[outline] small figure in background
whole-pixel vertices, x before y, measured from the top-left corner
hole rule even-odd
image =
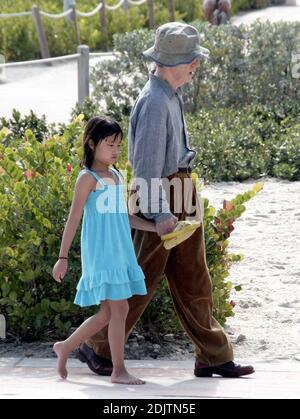
[[[231,0],[204,0],[203,4],[204,16],[207,21],[214,25],[217,25],[224,24],[228,23],[230,18]]]

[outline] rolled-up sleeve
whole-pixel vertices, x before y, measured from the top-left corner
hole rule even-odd
[[[132,161],[140,202],[140,209],[145,216],[150,219],[154,219],[156,223],[163,221],[171,216],[171,212],[162,183],[162,175],[165,163],[167,144],[168,109],[162,101],[150,99],[141,104],[139,111],[136,115],[134,126],[134,139],[132,153]]]

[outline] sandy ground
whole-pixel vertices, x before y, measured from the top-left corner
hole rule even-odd
[[[247,358],[263,360],[274,359],[296,359],[300,361],[300,208],[300,182],[291,182],[272,179],[264,179],[264,190],[246,204],[247,210],[235,224],[235,229],[230,238],[230,250],[234,253],[242,253],[245,257],[244,261],[232,265],[230,279],[235,285],[242,284],[244,288],[239,292],[233,292],[232,297],[237,304],[235,308],[236,316],[228,320],[228,324],[235,347],[236,358]],[[254,182],[249,181],[242,183],[233,182],[213,184],[205,188],[202,195],[207,197],[219,208],[223,199],[231,199],[238,193],[248,190]]]

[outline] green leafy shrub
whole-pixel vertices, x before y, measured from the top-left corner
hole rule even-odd
[[[300,180],[300,126],[299,122],[291,127],[287,129],[285,133],[279,136],[276,141],[273,142],[271,147],[272,165],[272,175],[276,177],[287,179],[291,181],[296,180]]]
[[[12,139],[24,138],[26,130],[31,130],[37,141],[41,141],[51,135],[55,133],[54,124],[50,125],[47,123],[45,115],[41,117],[37,117],[31,110],[29,114],[22,117],[20,113],[15,109],[13,109],[12,117],[8,119],[4,118],[0,118],[0,130],[6,127],[9,132],[6,136],[4,144],[8,144]]]
[[[146,81],[148,73],[148,68],[146,62],[141,59],[141,52],[146,48],[152,45],[154,37],[153,31],[143,30],[139,30],[129,33],[114,35],[115,49],[118,53],[116,60],[107,60],[100,64],[96,65],[94,70],[91,75],[91,83],[93,87],[93,99],[104,113],[108,111],[117,119],[121,119],[125,115],[129,115],[132,105],[140,90]]]
[[[299,160],[300,134],[299,126],[300,104],[285,102],[271,107],[261,105],[247,106],[240,110],[230,109],[220,109],[202,110],[195,114],[187,114],[187,123],[191,147],[198,152],[194,161],[194,168],[198,175],[207,182],[214,181],[242,181],[250,178],[257,179],[267,176],[281,177],[290,180],[300,180],[300,164]],[[81,111],[88,117],[99,112],[95,112],[95,103],[89,100],[81,107],[77,107],[74,111],[74,115]],[[126,133],[129,118],[120,113],[117,106],[112,112],[122,124]],[[124,147],[122,156],[123,160],[127,159],[127,151]]]
[[[70,264],[68,274],[62,285],[58,286],[52,278],[51,273],[59,250],[62,234],[69,210],[75,181],[80,165],[83,124],[81,115],[60,133],[39,142],[30,129],[25,131],[24,136],[19,138],[12,137],[8,145],[5,145],[8,134],[8,128],[3,128],[0,132],[0,299],[1,311],[8,319],[8,331],[26,340],[33,340],[49,334],[60,336],[66,335],[71,327],[80,324],[85,316],[90,315],[94,312],[94,308],[83,310],[72,304],[75,287],[80,275],[80,231],[77,232],[70,254]],[[214,296],[216,304],[216,316],[223,324],[228,316],[233,314],[232,307],[229,302],[230,284],[226,285],[225,281],[231,261],[239,260],[239,256],[233,257],[227,254],[229,216],[231,222],[241,214],[243,208],[236,206],[235,212],[221,210],[214,215],[214,210],[205,202],[205,221],[208,234],[206,238],[208,263],[214,283]],[[149,307],[151,315],[144,319],[150,319],[158,333],[163,332],[167,326],[174,330],[179,327],[172,315],[169,323],[165,321],[157,321],[157,298]],[[157,295],[165,303],[159,313],[174,311],[166,288],[162,288]],[[126,140],[124,140],[120,168],[128,169]],[[223,223],[220,229],[219,218]]]
[[[226,279],[229,275],[229,270],[232,263],[242,261],[243,255],[232,254],[228,253],[229,238],[234,228],[234,222],[242,215],[245,210],[244,204],[255,196],[263,187],[262,183],[257,183],[248,191],[242,194],[237,195],[233,200],[229,201],[224,200],[223,204],[223,208],[217,211],[210,205],[207,199],[204,200],[204,220],[206,251],[207,262],[212,280],[213,286],[214,315],[223,326],[227,317],[234,316],[233,310],[235,303],[230,301],[230,292],[233,286],[230,281],[226,282]],[[242,288],[240,283],[240,285],[235,286],[235,290],[239,292]]]
[[[127,14],[122,7],[114,11],[106,10],[108,35],[106,40],[101,32],[99,14],[88,18],[78,17],[81,43],[89,45],[92,50],[104,50],[112,46],[112,38],[115,33],[123,33],[143,28],[149,27],[148,16],[148,10],[146,5],[136,6],[131,5]],[[40,51],[34,23],[31,16],[1,19],[0,32],[0,53],[6,57],[6,61],[19,61],[40,58]],[[64,18],[56,19],[50,19],[46,17],[42,17],[51,55],[56,56],[73,53],[76,49],[76,38],[73,24],[68,24]],[[30,11],[34,2],[42,10],[54,14],[61,13],[63,9],[63,0],[57,0],[16,0],[1,0],[1,8],[0,13],[9,13]],[[202,0],[175,0],[175,19],[188,22],[198,19],[203,19]],[[155,24],[158,26],[169,21],[168,0],[156,0],[155,5]],[[232,5],[232,15],[241,10],[263,7],[266,5],[266,0],[235,0]],[[76,0],[77,9],[83,12],[89,12],[98,5],[98,0]],[[107,4],[116,5],[117,0],[107,0]]]
[[[231,6],[231,11],[232,15],[235,14],[239,11],[243,11],[247,10],[264,8],[268,6],[268,0],[236,0],[231,2],[232,8]],[[280,1],[282,0],[277,0]]]
[[[231,108],[235,109],[250,105],[264,105],[270,107],[285,102],[300,103],[300,79],[293,77],[292,55],[297,52],[300,41],[300,26],[299,22],[261,23],[257,22],[249,27],[243,26],[238,27],[229,25],[211,26],[206,23],[197,21],[193,23],[199,30],[202,45],[208,48],[211,53],[210,59],[201,65],[190,84],[184,87],[184,98],[187,111],[193,113],[203,109],[220,108]],[[147,80],[149,69],[146,63],[141,57],[142,52],[154,43],[154,31],[140,30],[122,35],[118,34],[114,36],[114,49],[118,54],[115,60],[98,64],[95,68],[91,78],[94,89],[94,98],[100,107],[103,101],[116,116],[127,115],[136,96]]]
[[[20,17],[0,19],[0,53],[4,55],[7,61],[20,61],[40,58],[40,50],[34,22],[30,15],[25,17]],[[73,53],[76,48],[75,34],[72,26],[68,26],[65,19],[50,19],[42,17],[42,20],[49,46],[50,52],[52,56]],[[13,2],[5,0],[1,2],[1,13],[12,13],[17,12],[30,11],[34,3],[41,9],[49,13],[61,13],[63,8],[63,2],[56,0],[55,2],[50,0],[36,0],[33,2],[30,0],[17,0]]]
[[[148,17],[148,10],[146,5],[136,6],[131,5],[127,14],[122,7],[114,11],[106,10],[108,36],[106,40],[101,31],[99,13],[89,18],[78,17],[81,44],[88,44],[92,50],[104,50],[111,47],[113,33],[124,32],[149,26]],[[39,45],[32,16],[5,19],[1,19],[0,32],[0,53],[6,57],[6,61],[19,61],[40,58]],[[64,55],[72,53],[76,50],[76,38],[73,23],[69,24],[64,18],[56,19],[50,19],[46,17],[41,17],[44,27],[50,50],[52,56]],[[176,20],[201,18],[202,12],[197,0],[188,0],[184,2],[177,1],[176,8]],[[30,11],[33,4],[31,0],[17,0],[13,2],[2,0],[0,13],[10,13],[26,11]],[[35,4],[42,10],[53,14],[62,13],[64,3],[60,0],[35,0]],[[166,0],[155,3],[155,14],[156,26],[169,21],[169,14]],[[89,12],[98,5],[98,0],[76,0],[77,9],[83,12]],[[107,0],[107,4],[116,5],[116,0]]]
[[[72,109],[71,114],[71,119],[73,119],[80,115],[83,115],[84,121],[87,121],[92,117],[101,113],[101,112],[98,105],[90,98],[85,98],[82,104],[81,105],[77,102],[74,108]]]
[[[71,252],[69,280],[64,283],[61,289],[51,280],[51,268],[56,259],[60,238],[68,213],[68,206],[72,196],[74,183],[78,170],[78,156],[69,138],[69,131],[62,137],[55,136],[43,142],[38,141],[29,129],[23,139],[11,141],[10,146],[3,146],[4,133],[0,134],[1,141],[0,150],[0,203],[1,212],[0,231],[1,241],[0,246],[1,286],[1,311],[6,314],[10,330],[28,340],[38,338],[47,331],[54,331],[65,333],[69,328],[72,317],[76,315],[82,318],[82,313],[65,296],[70,296],[75,284],[74,279],[80,274],[80,261],[76,251]],[[79,239],[77,234],[73,247],[78,251]],[[70,132],[78,128],[78,122],[70,126]]]
[[[266,176],[281,177],[290,180],[300,180],[300,167],[299,156],[300,140],[299,121],[300,109],[299,104],[295,106],[278,106],[274,108],[262,106],[248,106],[241,110],[225,109],[215,109],[208,111],[203,110],[194,115],[188,115],[187,122],[191,145],[197,152],[194,164],[196,172],[207,181],[241,181],[250,178],[256,179]]]
[[[244,111],[224,110],[201,111],[195,116],[193,115],[188,117],[188,124],[191,140],[191,144],[197,151],[197,155],[194,163],[200,176],[209,181],[222,181],[236,180],[241,181],[250,178],[258,178],[267,174],[270,160],[269,149],[264,141],[258,132],[258,124],[255,116]]]

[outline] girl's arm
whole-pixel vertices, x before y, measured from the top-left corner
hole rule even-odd
[[[82,175],[77,179],[72,203],[67,222],[64,231],[61,245],[60,249],[59,256],[67,259],[59,259],[58,260],[53,269],[52,275],[57,282],[61,282],[67,271],[68,265],[67,260],[69,250],[71,246],[79,224],[82,217],[83,209],[88,196],[91,190],[95,188],[95,180],[87,173]]]
[[[134,215],[130,215],[129,213],[129,221],[132,228],[139,230],[147,231],[152,232],[157,232],[155,223],[150,221],[148,221]]]

